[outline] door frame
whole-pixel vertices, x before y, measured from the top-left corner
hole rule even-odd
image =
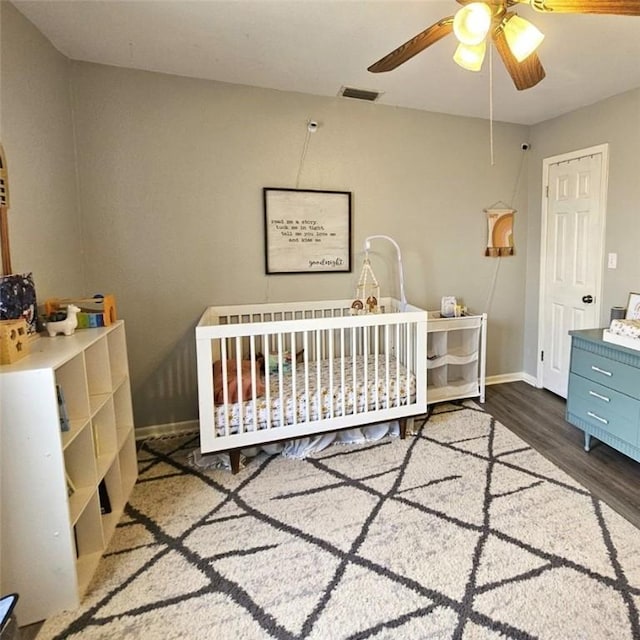
[[[541,201],[542,202],[541,217],[540,275],[538,313],[537,372],[536,387],[543,388],[543,364],[540,356],[544,342],[544,316],[546,296],[546,269],[547,247],[546,243],[548,227],[549,201],[547,194],[549,186],[549,173],[551,165],[572,160],[576,160],[589,155],[602,154],[600,185],[601,212],[600,235],[601,241],[600,254],[594,258],[600,266],[596,271],[595,303],[596,317],[601,317],[601,306],[603,282],[605,248],[606,238],[606,223],[608,188],[609,164],[609,143],[598,145],[550,157],[543,159],[543,175]]]

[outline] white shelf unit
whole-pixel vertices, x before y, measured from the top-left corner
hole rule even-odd
[[[31,354],[11,365],[0,366],[1,474],[1,568],[0,581],[2,593],[18,592],[17,618],[20,625],[29,624],[77,607],[114,532],[137,478],[137,461],[124,322],[118,321],[109,327],[77,330],[72,336],[41,337],[31,344]],[[62,389],[70,428],[61,432],[57,385]],[[103,481],[106,487],[111,510],[102,514],[99,486]],[[70,482],[74,488],[70,496],[68,490]]]
[[[436,311],[430,311],[428,315],[427,330],[427,403],[432,404],[449,400],[478,397],[480,402],[484,402],[485,397],[486,359],[486,334],[487,314],[447,318],[443,317]]]

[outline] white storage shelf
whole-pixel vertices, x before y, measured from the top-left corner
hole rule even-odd
[[[17,615],[20,625],[28,624],[77,607],[114,532],[137,478],[137,464],[124,323],[119,321],[109,327],[78,330],[73,336],[41,337],[32,346],[30,355],[11,365],[0,366],[0,416],[2,425],[1,582],[2,593],[19,592]],[[62,432],[56,386],[62,389],[70,430]],[[99,487],[104,481],[110,506],[109,513],[102,513]]]
[[[443,318],[438,311],[430,311],[427,324],[427,353],[428,357],[427,370],[427,400],[428,404],[463,398],[478,397],[484,403],[485,387],[486,330],[487,314],[469,315],[456,318]]]

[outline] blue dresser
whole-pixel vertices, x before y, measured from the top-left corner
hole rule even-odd
[[[571,357],[566,420],[585,432],[585,450],[589,451],[592,436],[640,462],[640,351],[602,341],[602,329],[571,331]]]

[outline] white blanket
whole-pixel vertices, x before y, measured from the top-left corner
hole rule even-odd
[[[615,320],[612,320],[609,329],[610,332],[615,334],[632,338],[640,339],[640,320],[626,319],[624,320],[619,319]]]

